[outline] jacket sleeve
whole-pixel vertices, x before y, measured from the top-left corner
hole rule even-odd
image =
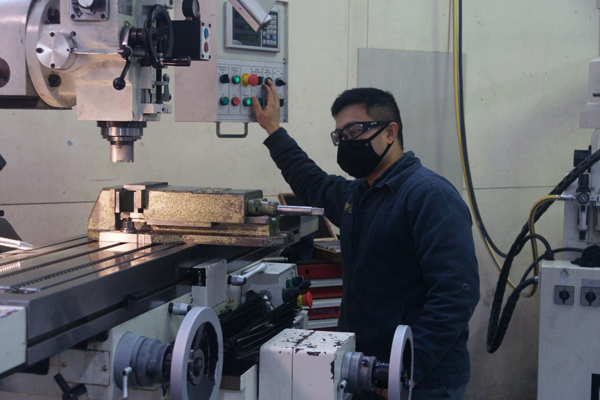
[[[264,142],[270,152],[271,157],[281,171],[284,178],[298,197],[306,204],[310,206],[324,208],[327,216],[335,226],[339,226],[344,205],[349,197],[351,182],[340,176],[329,175],[316,165],[289,135],[284,129],[280,128],[268,137]]]
[[[431,369],[435,367],[453,346],[468,327],[468,323],[479,300],[479,278],[471,227],[471,219],[468,207],[453,187],[433,182],[411,196],[408,205],[408,217],[413,228],[416,254],[422,267],[422,272],[426,293],[426,300],[421,317],[412,326],[414,345],[414,380],[418,384]]]

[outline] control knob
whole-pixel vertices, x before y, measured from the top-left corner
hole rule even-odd
[[[76,0],[76,1],[80,8],[86,9],[87,10],[91,10],[97,7],[99,2],[99,0]]]

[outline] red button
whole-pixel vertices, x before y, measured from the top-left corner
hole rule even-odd
[[[240,99],[236,97],[235,96],[232,100],[233,107],[234,106],[238,106],[240,103]]]
[[[252,86],[257,86],[259,83],[259,79],[257,75],[255,74],[251,74],[248,79],[248,83]]]
[[[209,46],[208,42],[205,42],[204,45],[204,51],[206,54],[209,50]]]

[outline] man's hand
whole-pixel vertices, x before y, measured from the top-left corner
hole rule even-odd
[[[263,110],[256,97],[252,97],[252,104],[256,118],[261,127],[266,130],[269,135],[279,129],[280,113],[280,100],[278,94],[277,94],[275,85],[272,80],[270,80],[262,85],[266,93],[266,104]]]

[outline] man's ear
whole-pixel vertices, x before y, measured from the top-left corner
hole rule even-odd
[[[398,130],[398,126],[397,123],[393,122],[386,128],[387,134],[387,140],[388,144],[397,139]]]

